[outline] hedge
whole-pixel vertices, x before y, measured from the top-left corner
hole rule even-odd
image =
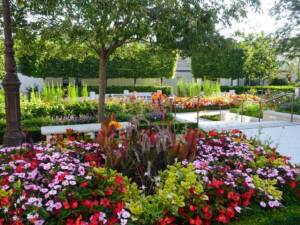
[[[174,76],[175,74],[178,58],[178,51],[168,50],[160,48],[155,48],[145,44],[137,43],[132,43],[119,48],[110,58],[107,65],[107,78],[118,78],[122,77],[131,78],[162,78],[160,77],[170,78]],[[88,55],[82,59],[83,56],[73,52],[69,52],[62,55],[68,55],[68,57],[61,56],[61,54],[51,55],[46,53],[41,57],[35,54],[25,55],[18,56],[18,71],[24,74],[37,77],[70,77],[91,78],[98,78],[99,64],[99,58],[95,55]],[[53,51],[55,50],[49,49],[48,51]],[[42,50],[47,51],[47,49]]]
[[[162,90],[163,93],[167,95],[169,95],[173,93],[173,91],[172,87],[168,86],[108,86],[106,89],[106,93],[109,94],[121,94],[125,91],[123,90],[128,90],[131,92],[135,91],[140,92],[155,92],[158,90]],[[99,86],[89,86],[88,89],[88,91],[93,91],[97,93],[99,92]]]
[[[230,90],[235,90],[237,94],[239,94],[247,92],[251,90],[256,90],[254,91],[265,93],[266,91],[279,92],[293,92],[295,91],[295,87],[293,86],[222,86],[220,91],[227,92]]]

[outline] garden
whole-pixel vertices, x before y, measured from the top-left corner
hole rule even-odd
[[[299,8],[296,0],[278,0],[265,10],[265,0],[191,1],[186,0],[152,1],[129,0],[87,1],[2,0],[0,25],[0,225],[275,225],[300,225],[300,174],[299,141],[300,103]],[[243,19],[252,19],[256,16],[247,17],[247,12],[259,12],[268,11],[278,24],[278,30],[271,33],[243,32],[236,30],[227,35],[225,30],[238,22],[252,29]],[[270,136],[270,141],[263,139],[264,131]],[[266,20],[254,19],[266,26]]]
[[[51,125],[90,123],[97,121],[97,101],[89,99],[87,86],[79,87],[71,84],[65,89],[60,86],[48,85],[40,92],[33,89],[26,95],[21,96],[22,124],[29,131],[36,129],[39,134],[33,139],[27,136],[28,143],[18,147],[1,148],[0,161],[0,224],[172,224],[267,224],[284,223],[291,224],[300,218],[300,182],[297,167],[289,162],[289,158],[280,154],[273,148],[254,139],[248,139],[240,130],[222,131],[211,130],[207,132],[197,128],[197,124],[180,123],[175,120],[176,113],[183,112],[214,110],[218,112],[220,107],[237,111],[244,101],[257,103],[262,98],[252,93],[240,94],[221,93],[219,84],[206,80],[203,84],[184,84],[196,87],[198,92],[169,97],[160,91],[153,93],[150,100],[138,99],[135,92],[130,96],[116,97],[108,96],[106,100],[106,111],[107,119],[101,123],[101,129],[94,139],[70,129],[66,131],[66,135],[53,135],[47,143],[40,133],[40,126]],[[117,121],[130,121],[130,125],[125,128]],[[254,223],[247,219],[253,215],[257,215]],[[265,215],[275,215],[265,222]],[[251,111],[245,106],[245,112]]]

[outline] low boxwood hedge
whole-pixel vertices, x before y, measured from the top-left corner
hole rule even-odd
[[[248,92],[251,90],[255,90],[259,93],[265,93],[266,91],[277,92],[293,92],[295,91],[295,87],[293,86],[222,86],[220,91],[227,92],[230,90],[235,90],[237,94],[241,94],[247,92]]]

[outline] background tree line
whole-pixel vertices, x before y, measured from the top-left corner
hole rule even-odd
[[[239,42],[233,39],[228,39],[221,37],[212,45],[197,49],[192,55],[192,70],[195,77],[229,78],[236,79],[246,78],[247,81],[252,80],[269,80],[277,76],[279,65],[277,58],[278,53],[276,50],[273,39],[260,34],[256,36],[252,35],[242,37],[243,40]]]

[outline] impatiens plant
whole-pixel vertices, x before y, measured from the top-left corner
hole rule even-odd
[[[287,157],[281,156],[276,150],[248,139],[238,130],[227,132],[188,130],[185,135],[177,136],[169,128],[160,128],[155,126],[141,130],[135,123],[123,132],[115,129],[120,125],[112,119],[106,122],[103,132],[98,135],[98,143],[84,141],[70,130],[66,140],[59,136],[49,144],[25,145],[18,147],[0,149],[0,225],[5,224],[11,225],[34,224],[100,225],[151,224],[157,225],[178,224],[203,225],[216,224],[227,224],[249,208],[259,207],[263,210],[271,210],[285,205],[287,201],[299,202],[299,182],[296,178],[296,170],[289,162]]]
[[[7,148],[1,149],[0,168],[0,172],[1,176],[0,181],[0,224],[66,224],[70,225],[81,224],[126,224],[130,218],[130,214],[125,208],[124,195],[126,191],[126,186],[125,182],[121,176],[106,169],[103,173],[101,169],[93,170],[92,166],[96,164],[92,155],[98,150],[99,144],[77,143],[69,143],[63,150],[50,145],[44,146],[23,146],[20,148]]]

